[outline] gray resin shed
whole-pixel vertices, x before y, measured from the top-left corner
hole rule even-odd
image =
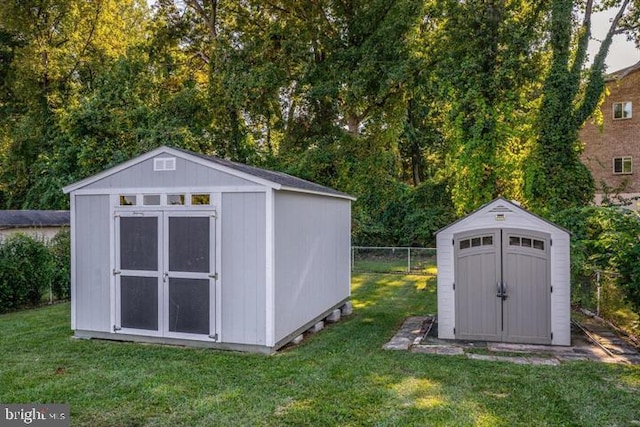
[[[168,147],[162,147],[64,188],[71,198],[72,278],[72,327],[77,337],[154,342],[271,353],[344,304],[350,296],[350,222],[351,196],[292,176]]]
[[[565,230],[529,212],[512,202],[498,198],[437,233],[438,297],[438,338],[539,344],[570,345],[570,234]]]

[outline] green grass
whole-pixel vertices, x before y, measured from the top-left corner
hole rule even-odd
[[[71,339],[68,303],[0,316],[0,403],[70,403],[73,425],[102,426],[201,426],[224,425],[268,426],[337,425],[414,426],[437,425],[468,426],[623,426],[640,424],[640,367],[574,361],[553,367],[470,360],[460,356],[440,356],[381,350],[407,316],[436,312],[435,291],[432,282],[424,289],[425,277],[365,274],[353,276],[354,314],[296,346],[272,356],[173,347]]]

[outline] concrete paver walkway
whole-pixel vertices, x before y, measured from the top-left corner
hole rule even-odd
[[[572,345],[568,347],[564,346],[536,345],[464,341],[441,340],[437,338],[437,321],[434,316],[416,316],[407,318],[400,329],[383,348],[387,350],[398,350],[419,353],[447,355],[464,355],[469,358],[475,360],[501,361],[519,364],[554,365],[569,361],[590,360],[608,363],[640,364],[640,355],[637,349],[623,340],[603,324],[592,318],[583,321],[583,325],[572,325]],[[588,331],[588,337],[581,327]]]

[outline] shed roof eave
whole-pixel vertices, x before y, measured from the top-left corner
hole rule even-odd
[[[280,189],[281,185],[225,166],[211,161],[208,161],[200,157],[182,150],[178,150],[167,146],[162,146],[151,151],[112,167],[104,171],[67,186],[63,187],[63,193],[68,194],[73,192],[128,168],[164,153],[197,163],[203,166],[221,171],[255,183],[261,185],[274,189]]]
[[[307,194],[318,195],[348,200],[351,201],[355,201],[358,199],[352,196],[345,193],[333,193],[316,191],[297,188],[293,187],[283,186],[276,190],[294,192]]]
[[[433,234],[436,236],[442,232],[447,230],[453,227],[472,216],[493,204],[497,202],[504,202],[524,213],[530,215],[535,218],[546,223],[556,229],[571,235],[572,233],[568,230],[538,215],[523,208],[517,204],[500,196],[489,202],[481,206],[469,214],[438,230]]]
[[[62,188],[66,194],[74,192],[116,173],[164,153],[198,164],[205,167],[229,174],[255,184],[274,190],[285,189],[289,191],[314,194],[330,197],[354,200],[357,199],[345,193],[284,173],[255,167],[193,152],[177,148],[163,146],[129,160],[88,178]]]

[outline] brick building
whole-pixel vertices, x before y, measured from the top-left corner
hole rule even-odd
[[[603,122],[601,127],[592,120],[587,121],[580,133],[580,139],[585,147],[581,159],[592,173],[596,186],[596,203],[600,203],[605,195],[617,204],[626,201],[631,208],[638,209],[638,202],[635,198],[640,196],[640,62],[634,65],[608,75],[606,81],[607,95],[601,107]]]

